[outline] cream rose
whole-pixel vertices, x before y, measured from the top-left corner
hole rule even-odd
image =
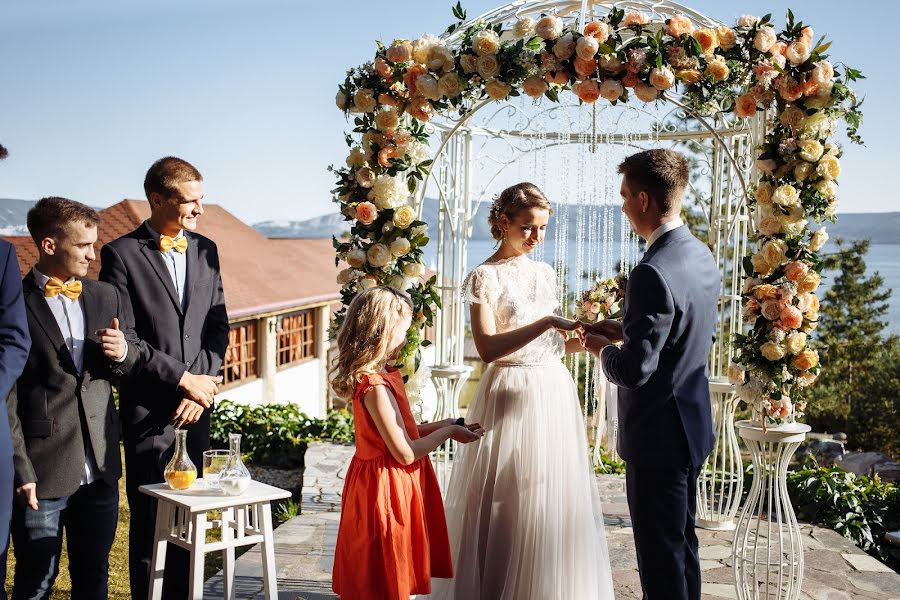
[[[409,251],[411,247],[409,240],[405,238],[399,238],[390,243],[390,250],[391,254],[395,257],[400,257],[406,255]]]
[[[805,42],[801,41],[796,41],[789,45],[785,54],[786,59],[792,64],[797,65],[804,63],[809,58],[811,50]]]
[[[350,267],[340,271],[336,279],[336,283],[343,286],[348,284],[354,281],[364,274],[362,272]]]
[[[813,233],[810,239],[809,246],[811,250],[815,252],[821,249],[829,239],[829,236],[825,227],[822,227]]]
[[[367,276],[362,278],[358,282],[358,286],[361,292],[362,291],[369,289],[376,286],[377,282],[375,278],[371,276]]]
[[[736,34],[732,28],[722,25],[716,28],[716,31],[720,47],[725,50],[731,49],[736,43]]]
[[[500,46],[500,40],[497,33],[489,29],[485,29],[475,34],[472,39],[472,46],[475,53],[480,56],[493,55],[497,54]]]
[[[669,68],[665,66],[661,68],[655,68],[651,70],[649,80],[650,84],[658,90],[663,91],[672,87],[675,82],[675,77],[673,73]]]
[[[394,209],[392,221],[395,226],[400,229],[407,229],[415,219],[416,217],[415,211],[408,205],[404,205]]]
[[[517,38],[528,38],[535,34],[535,27],[536,23],[534,19],[530,17],[523,17],[516,22],[513,28],[513,35]]]
[[[753,42],[754,48],[761,52],[768,52],[777,41],[775,29],[769,26],[764,26],[758,29]]]
[[[389,285],[391,288],[402,291],[406,291],[410,286],[410,282],[408,278],[403,275],[399,274],[391,278]]]
[[[535,31],[538,36],[546,40],[552,40],[556,39],[562,34],[563,28],[563,22],[559,17],[552,15],[548,15],[541,18],[536,24]]]
[[[764,358],[770,361],[777,361],[783,359],[786,353],[784,346],[771,341],[765,343],[760,347],[760,351]]]
[[[803,350],[807,343],[807,334],[800,332],[793,332],[786,337],[786,350],[791,354],[797,354]]]
[[[820,275],[816,271],[810,270],[802,280],[798,282],[798,293],[809,292],[815,291],[818,287],[821,280]]]
[[[841,168],[839,160],[833,156],[826,156],[821,158],[816,169],[818,175],[826,180],[832,181],[838,178],[841,172]]]
[[[376,127],[382,131],[394,131],[399,125],[400,116],[398,111],[394,108],[384,109],[377,114],[374,121]]]
[[[794,367],[803,371],[807,371],[815,367],[819,364],[819,358],[817,353],[813,350],[803,350],[796,355],[792,363]]]
[[[432,71],[440,73],[446,73],[453,70],[455,66],[455,60],[453,54],[449,48],[442,44],[436,44],[429,49],[426,65]]]
[[[797,382],[800,387],[807,387],[813,383],[814,383],[817,378],[817,374],[807,371],[800,373],[797,377]]]
[[[365,251],[357,247],[348,250],[345,256],[345,260],[351,268],[360,268],[367,263],[367,257]]]
[[[651,102],[657,99],[658,95],[658,91],[656,87],[641,82],[634,85],[634,93],[642,102]]]
[[[567,33],[558,39],[554,45],[552,51],[555,57],[560,60],[565,60],[572,57],[576,50],[576,43],[571,33]]]
[[[381,210],[391,208],[395,205],[401,194],[400,189],[400,182],[397,178],[386,175],[378,175],[366,197]]]
[[[601,97],[611,102],[618,100],[624,93],[625,89],[621,82],[615,79],[606,79],[599,85],[599,93]]]
[[[773,195],[774,189],[771,183],[767,181],[763,181],[758,184],[755,198],[759,204],[768,205],[772,204]]]
[[[720,82],[726,80],[730,73],[730,69],[724,59],[716,58],[708,62],[705,71],[705,75],[711,80],[715,82]]]
[[[837,192],[837,187],[834,181],[828,180],[821,180],[816,185],[816,191],[827,199],[832,199],[836,196]]]
[[[391,261],[392,257],[390,249],[385,244],[377,243],[369,247],[366,253],[369,264],[377,268],[384,267]]]
[[[746,370],[739,365],[734,363],[730,363],[728,370],[728,376],[729,382],[733,385],[741,385],[744,383]]]
[[[376,101],[373,90],[366,88],[357,91],[354,95],[354,108],[359,111],[366,113],[373,112],[376,106]]]
[[[738,27],[751,27],[755,25],[759,20],[759,16],[749,15],[744,15],[739,18],[738,23]]]
[[[478,57],[472,54],[464,54],[460,56],[460,61],[464,74],[470,74],[474,73],[478,70],[477,61]]]
[[[790,207],[799,205],[800,201],[799,192],[795,187],[789,184],[784,184],[775,189],[773,196],[774,203],[784,207]]]
[[[534,75],[525,79],[523,83],[523,89],[526,95],[533,98],[539,98],[547,91],[548,87],[543,78],[538,75]]]
[[[422,74],[416,80],[415,85],[417,93],[423,97],[430,100],[436,100],[440,98],[439,86],[437,78],[431,74]]]
[[[786,260],[787,245],[785,241],[780,239],[777,239],[766,242],[761,251],[767,263],[773,267],[776,268],[783,264]]]
[[[830,62],[826,61],[819,61],[816,62],[811,75],[811,78],[813,82],[819,85],[824,85],[832,82],[834,75],[834,69]]]
[[[767,276],[773,272],[774,268],[771,264],[768,263],[765,256],[762,252],[758,252],[751,257],[751,261],[754,271],[760,275]]]
[[[346,110],[348,103],[348,98],[346,94],[339,90],[336,94],[335,99],[335,103],[337,107],[341,110]]]
[[[800,183],[804,182],[814,173],[815,169],[814,165],[810,163],[806,162],[801,162],[795,166],[793,173],[796,180]]]
[[[759,225],[759,232],[766,236],[773,236],[779,233],[782,227],[781,222],[777,217],[770,216],[761,219]]]
[[[425,265],[420,262],[413,262],[405,264],[402,268],[402,273],[408,277],[415,278],[421,278],[425,273]]]
[[[489,79],[485,85],[485,90],[492,99],[499,100],[504,99],[512,92],[512,87],[508,84],[498,79]]]
[[[438,82],[438,89],[440,96],[448,98],[454,98],[462,93],[463,85],[459,76],[454,72],[450,72],[443,75]]]
[[[806,115],[804,110],[796,106],[790,105],[779,116],[779,120],[784,126],[794,130],[800,129],[803,125],[806,119]]]
[[[578,38],[575,51],[578,57],[584,60],[590,60],[594,58],[599,49],[599,43],[597,39],[589,36]]]
[[[476,67],[477,71],[482,78],[486,80],[494,78],[498,76],[500,72],[500,65],[495,55],[485,55],[477,58],[476,63]]]
[[[423,65],[427,62],[429,53],[432,47],[441,43],[435,36],[429,34],[412,42],[412,57],[415,62]]]
[[[364,166],[366,164],[367,160],[365,153],[358,147],[354,147],[351,151],[346,160],[346,165],[352,169],[357,169]]]
[[[819,141],[812,139],[803,139],[798,142],[798,147],[800,151],[800,156],[803,160],[814,163],[818,161],[822,156],[824,152],[824,147]]]

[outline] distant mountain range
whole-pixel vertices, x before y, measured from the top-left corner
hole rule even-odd
[[[859,239],[869,238],[873,244],[900,244],[900,212],[882,213],[840,213],[837,224],[828,224],[830,238]],[[252,226],[268,237],[326,238],[349,230],[349,222],[336,212],[304,220],[278,220],[258,222]],[[0,198],[0,236],[27,235],[26,214],[35,201]],[[432,225],[432,234],[436,228],[438,210],[437,201],[426,199],[422,219]],[[479,215],[472,232],[472,239],[491,239],[487,220]],[[577,210],[572,206],[569,211],[568,228],[573,238],[577,229]],[[553,220],[547,236],[552,236]],[[614,228],[615,236],[620,229],[618,224]],[[486,206],[481,211],[486,213]],[[617,217],[621,214],[616,210]]]

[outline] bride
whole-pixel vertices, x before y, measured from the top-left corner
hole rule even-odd
[[[589,459],[585,429],[574,382],[561,360],[564,353],[583,350],[577,338],[566,339],[566,331],[573,331],[578,323],[557,315],[560,307],[555,270],[545,263],[532,261],[528,256],[542,240],[553,208],[534,184],[521,183],[504,190],[491,207],[489,221],[493,237],[501,242],[496,252],[466,277],[465,296],[470,303],[472,334],[480,357],[488,364],[469,408],[468,419],[482,423],[487,432],[480,444],[458,449],[445,504],[456,576],[453,580],[436,580],[431,598],[467,600],[613,599],[613,586],[598,494]]]

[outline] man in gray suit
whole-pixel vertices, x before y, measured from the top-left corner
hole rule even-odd
[[[32,345],[24,370],[8,398],[8,415],[13,440],[16,502],[11,525],[16,564],[13,598],[48,598],[58,572],[64,529],[66,534],[73,598],[107,598],[108,558],[115,534],[118,517],[118,480],[121,476],[118,421],[110,382],[136,369],[143,355],[133,334],[127,337],[119,327],[122,309],[117,290],[109,284],[83,279],[94,256],[99,215],[88,206],[62,198],[43,198],[28,213],[27,226],[39,250],[39,260],[22,282]]]
[[[131,516],[129,539],[129,563],[132,598],[142,600],[147,597],[156,510],[155,501],[138,491],[139,485],[163,482],[164,467],[174,452],[175,428],[186,427],[188,452],[196,467],[202,468],[202,452],[209,448],[211,408],[228,342],[229,327],[216,243],[194,231],[203,212],[203,177],[188,161],[167,156],[153,163],[145,177],[144,185],[152,216],[135,230],[103,246],[100,279],[116,286],[122,298],[127,322],[133,324],[146,354],[141,373],[122,384],[120,402],[125,448],[126,488]],[[187,596],[187,554],[182,548],[170,548],[167,554],[163,597],[180,599]]]
[[[696,482],[701,466],[714,445],[707,367],[717,319],[716,307],[721,276],[710,250],[692,235],[680,218],[681,206],[689,175],[686,158],[674,151],[658,149],[630,155],[621,165],[623,209],[635,232],[648,242],[644,257],[631,273],[626,288],[623,322],[606,321],[586,326],[585,347],[600,357],[605,375],[620,388],[618,406],[620,430],[618,452],[626,462],[626,487],[644,599],[700,599],[699,543],[695,534]],[[622,340],[621,349],[611,343]]]

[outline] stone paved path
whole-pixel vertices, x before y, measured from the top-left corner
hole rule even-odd
[[[337,600],[331,590],[330,577],[338,525],[343,477],[353,451],[353,447],[328,444],[317,444],[310,447],[306,456],[302,504],[303,514],[281,525],[275,532],[279,600]],[[817,600],[900,600],[900,576],[860,550],[853,544],[832,531],[815,526],[803,525],[806,570],[801,598]],[[598,477],[602,498],[617,599],[640,599],[640,586],[622,476],[602,476]],[[737,598],[733,583],[731,555],[732,533],[698,530],[703,581],[703,600],[716,600]],[[236,561],[236,593],[238,598],[262,598],[261,557],[258,549],[254,548]],[[209,598],[222,597],[221,573],[208,581],[205,590]]]

